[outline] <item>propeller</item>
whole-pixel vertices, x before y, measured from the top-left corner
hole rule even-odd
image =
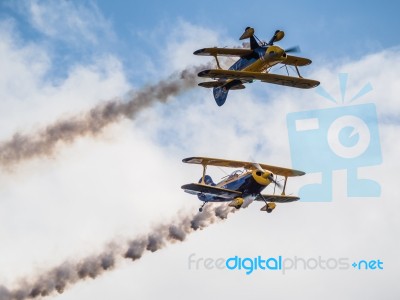
[[[274,175],[271,173],[268,177],[268,179],[281,189],[282,189],[282,185],[274,179]],[[259,163],[254,162],[251,164],[258,170],[264,173],[268,171],[266,171],[258,164]]]
[[[294,53],[301,52],[300,48],[297,44],[296,46],[293,46],[284,50],[286,53]]]
[[[269,57],[272,58],[280,56],[284,53],[291,53],[300,52],[300,47],[298,46],[294,46],[284,50],[282,48],[283,52],[278,52],[272,51],[268,53]]]

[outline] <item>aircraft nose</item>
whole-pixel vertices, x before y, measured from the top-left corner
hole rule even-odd
[[[261,185],[267,186],[267,185],[271,183],[271,179],[270,177],[271,173],[268,171],[254,170],[252,174],[255,181]]]
[[[268,58],[274,58],[276,59],[282,57],[286,57],[286,55],[285,51],[281,48],[277,46],[270,46],[267,50],[265,55],[267,59]]]
[[[272,173],[268,172],[264,172],[262,175],[263,178],[267,179],[271,179]]]

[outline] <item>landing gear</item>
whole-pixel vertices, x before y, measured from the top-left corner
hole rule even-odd
[[[267,213],[270,213],[275,209],[276,205],[275,203],[271,202],[269,204],[268,202],[266,209]]]
[[[202,212],[203,210],[204,205],[205,206],[207,202],[205,200],[202,205],[199,209],[199,212]]]
[[[238,197],[236,198],[230,202],[228,206],[233,207],[237,208],[235,209],[240,209],[244,202],[244,199],[240,197]]]
[[[267,211],[265,212],[270,213],[275,209],[276,205],[274,202],[267,202],[267,201],[260,193],[259,195],[265,203],[265,206],[260,209],[263,211]]]

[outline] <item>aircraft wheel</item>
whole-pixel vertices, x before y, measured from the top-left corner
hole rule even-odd
[[[267,213],[271,213],[272,211],[272,209],[267,209],[267,211],[266,209]]]
[[[203,208],[201,206],[199,209],[199,212],[202,212],[203,210]]]

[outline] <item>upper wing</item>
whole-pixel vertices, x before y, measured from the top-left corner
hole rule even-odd
[[[212,195],[217,196],[228,199],[231,199],[242,195],[242,193],[237,191],[227,189],[217,188],[219,187],[210,186],[202,184],[190,183],[192,184],[187,184],[180,187],[186,191]]]
[[[264,198],[263,200],[258,194],[254,200],[259,201],[263,201],[265,200],[269,202],[282,203],[284,203],[296,201],[300,199],[300,198],[296,196],[278,195],[262,195]]]
[[[182,160],[184,163],[188,163],[206,165],[218,166],[222,167],[243,168],[252,170],[257,169],[252,162],[229,160],[212,158],[200,157],[190,157]],[[305,172],[297,170],[285,168],[269,165],[263,164],[259,164],[263,169],[268,170],[277,175],[282,176],[288,177],[297,176],[301,176],[305,174]]]
[[[252,54],[253,50],[249,49],[237,48],[219,48],[215,47],[213,48],[206,48],[200,49],[196,51],[193,53],[194,55],[211,56],[218,56],[216,55],[223,56],[236,56],[240,57]]]
[[[310,64],[313,62],[309,59],[295,56],[287,55],[287,58],[281,63],[283,64],[297,66],[305,66]]]
[[[251,80],[260,80],[264,82],[281,85],[293,87],[306,89],[311,88],[318,86],[320,82],[314,80],[296,77],[274,74],[258,72],[239,71],[229,70],[212,69],[210,70],[205,70],[197,74],[200,77],[219,78],[228,79]]]

